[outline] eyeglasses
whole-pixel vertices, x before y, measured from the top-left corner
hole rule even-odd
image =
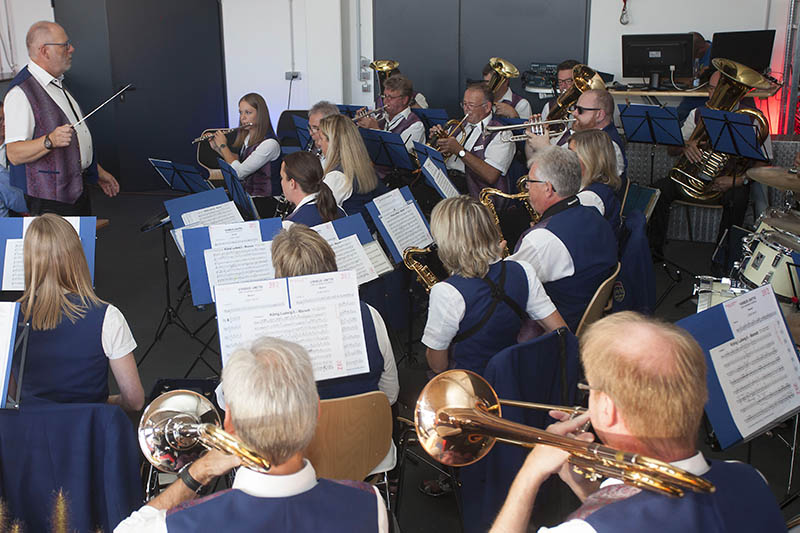
[[[573,85],[573,81],[572,77],[567,79],[558,79],[557,82],[558,87],[560,87],[564,88],[569,87]]]
[[[475,104],[464,101],[462,101],[461,104],[462,108],[467,109],[472,109],[477,108],[483,106],[489,102],[484,102],[479,104]]]
[[[47,45],[57,46],[61,46],[65,48],[63,49],[68,49],[71,45],[71,40],[67,40],[66,42],[60,43],[43,43],[43,46],[49,46]]]
[[[315,133],[320,131],[320,127],[318,126],[309,126],[309,129],[310,131]]]
[[[574,105],[569,108],[570,111],[576,111],[577,109],[578,115],[582,115],[585,111],[598,111],[602,109],[600,108],[585,107],[577,105]]]
[[[392,100],[396,99],[403,98],[403,95],[390,95],[386,94],[382,96],[384,100]]]
[[[528,184],[535,183],[550,183],[551,186],[553,190],[553,192],[556,192],[556,190],[554,186],[553,186],[551,182],[544,181],[542,180],[530,179],[526,178],[525,180],[526,188],[527,190]]]

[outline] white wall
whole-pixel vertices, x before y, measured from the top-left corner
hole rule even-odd
[[[0,68],[3,78],[11,77],[27,63],[28,59],[25,43],[25,39],[28,28],[35,22],[41,20],[54,21],[54,14],[50,0],[6,0],[0,3],[0,26],[2,30],[4,48],[9,45],[6,35],[7,22],[4,4],[7,8],[11,35],[10,51],[6,49],[5,53],[0,53]]]
[[[342,22],[344,103],[355,105],[374,106],[373,99],[374,71],[365,66],[362,70],[361,63],[362,57],[367,64],[373,59],[372,0],[342,0]],[[367,80],[361,80],[359,75],[363,72],[367,76]]]

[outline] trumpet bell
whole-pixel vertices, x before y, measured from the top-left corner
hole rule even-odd
[[[177,431],[180,426],[207,424],[220,427],[221,420],[218,412],[210,400],[195,392],[188,390],[174,390],[161,395],[146,408],[141,418],[138,430],[138,436],[140,447],[147,460],[160,471],[170,473],[176,472],[185,465],[197,459],[206,448],[200,442],[198,436],[187,435],[186,431]]]
[[[456,422],[451,415],[454,409],[473,410],[501,415],[500,403],[496,394],[488,383],[475,373],[463,370],[451,370],[428,383],[420,394],[415,410],[415,426],[421,446],[428,454],[441,463],[450,466],[466,466],[483,458],[492,448],[496,439],[493,437],[465,431],[465,426],[471,422],[462,420]]]

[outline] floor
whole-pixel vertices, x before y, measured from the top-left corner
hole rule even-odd
[[[143,234],[139,229],[145,221],[162,209],[162,202],[169,196],[161,194],[123,194],[112,200],[98,194],[93,197],[96,216],[110,219],[110,226],[99,231],[97,236],[96,287],[99,296],[117,305],[126,316],[139,345],[134,355],[140,360],[154,340],[166,303],[162,233],[158,229]],[[159,340],[155,342],[140,367],[141,377],[147,394],[158,379],[184,377],[190,369],[192,377],[209,377],[219,370],[219,358],[202,344],[210,342],[210,349],[217,349],[213,308],[197,309],[186,300],[177,310],[178,318],[185,323],[191,335],[175,325],[168,326]],[[448,533],[459,531],[458,511],[453,496],[433,498],[421,494],[417,489],[421,480],[434,477],[435,471],[423,463],[416,465],[409,462],[398,519],[403,531]],[[681,276],[669,273],[659,265],[655,265],[658,294],[662,294],[671,284],[670,274],[677,279],[657,310],[657,315],[672,322],[694,312],[696,303],[690,301],[675,305],[691,293],[693,282],[691,273],[708,274],[712,245],[674,241],[666,246],[666,257],[681,266]],[[785,498],[791,455],[779,437],[790,439],[792,427],[788,426],[722,453],[711,452],[704,446],[708,456],[729,459],[747,460],[762,472],[770,484],[778,501]],[[425,379],[424,357],[420,346],[416,343],[412,356],[404,359],[400,365],[401,394],[413,403],[414,391],[421,389]],[[185,272],[185,265],[170,238],[167,242],[171,302],[175,303]],[[795,501],[783,511],[787,518],[800,513],[800,501]],[[397,345],[395,352],[399,357],[405,348]],[[800,480],[796,479],[793,489],[800,490]],[[402,409],[401,414],[409,416],[408,410]],[[415,326],[421,328],[421,316]],[[204,359],[195,365],[198,355]]]

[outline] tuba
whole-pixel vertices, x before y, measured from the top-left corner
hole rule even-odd
[[[579,64],[572,69],[573,86],[559,96],[554,106],[550,109],[546,118],[548,121],[553,120],[562,120],[568,118],[570,112],[570,108],[575,104],[582,93],[589,90],[596,89],[605,89],[605,83],[597,72],[588,66],[583,64]],[[551,129],[551,133],[560,133],[566,126],[557,126]]]
[[[701,148],[702,160],[697,163],[690,162],[685,155],[681,155],[675,166],[670,170],[669,177],[679,185],[683,194],[694,201],[702,203],[715,201],[722,193],[709,188],[713,179],[721,175],[731,160],[730,156],[707,148]],[[751,89],[770,89],[770,82],[764,77],[748,67],[727,59],[715,58],[712,63],[721,74],[719,83],[706,105],[710,109],[725,111],[733,111],[741,100]],[[735,112],[750,115],[759,129],[758,138],[759,143],[763,143],[769,133],[768,121],[761,111],[754,109],[742,109]],[[697,142],[698,146],[708,145],[709,136],[702,121],[699,121],[688,142]],[[733,171],[742,172],[738,168]],[[738,161],[736,167],[740,166]]]
[[[395,60],[375,60],[370,63],[369,67],[376,72],[378,78],[379,94],[383,99],[383,86],[385,82],[399,66],[399,62]]]
[[[517,187],[520,192],[513,194],[506,193],[494,188],[486,188],[482,189],[479,195],[479,200],[489,211],[493,218],[495,224],[502,239],[504,238],[498,214],[492,198],[497,197],[521,201],[527,210],[531,218],[531,223],[539,222],[540,216],[533,208],[529,201],[529,195],[526,189],[525,184],[526,176],[522,176],[517,181]],[[503,252],[503,257],[507,257],[509,254],[507,243]]]
[[[520,74],[516,66],[504,59],[497,57],[491,57],[488,62],[493,71],[490,79],[488,83],[489,92],[494,96],[495,92],[504,80],[509,80],[513,78],[518,78]]]

